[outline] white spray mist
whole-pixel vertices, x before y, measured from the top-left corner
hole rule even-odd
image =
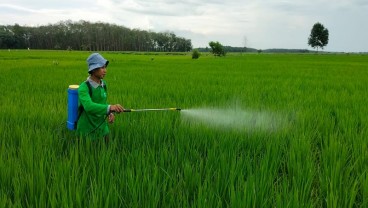
[[[183,121],[192,124],[206,125],[207,126],[220,129],[234,129],[244,131],[252,131],[256,130],[265,131],[273,131],[279,128],[284,125],[284,120],[281,115],[275,113],[269,112],[259,112],[250,110],[246,110],[238,108],[231,109],[211,108],[198,108],[196,109],[192,109],[182,110],[182,117]]]

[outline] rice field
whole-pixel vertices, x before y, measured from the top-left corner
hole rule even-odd
[[[110,142],[107,146],[102,140],[92,141],[77,138],[72,131],[66,130],[67,110],[67,89],[69,85],[82,83],[88,77],[86,62],[89,52],[49,51],[5,51],[0,51],[0,86],[3,91],[0,100],[0,207],[368,207],[368,56],[356,54],[233,54],[220,58],[204,54],[197,60],[192,60],[190,54],[172,54],[100,52],[110,63],[107,69],[108,99],[111,104],[120,103],[127,109],[179,107],[183,111],[138,112],[117,114],[115,123],[110,126]]]

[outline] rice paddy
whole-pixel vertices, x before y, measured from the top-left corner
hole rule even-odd
[[[90,52],[60,51],[0,51],[0,85],[2,92],[0,99],[0,207],[368,207],[368,201],[368,104],[368,55],[350,54],[233,54],[220,58],[204,54],[197,60],[192,60],[190,54],[174,54],[100,52],[110,62],[105,79],[108,85],[108,99],[111,104],[120,103],[127,109],[179,107],[183,111],[142,112],[120,113],[110,128],[110,142],[107,146],[103,141],[91,141],[78,138],[66,128],[67,112],[67,89],[69,85],[82,83],[88,77],[86,60]]]

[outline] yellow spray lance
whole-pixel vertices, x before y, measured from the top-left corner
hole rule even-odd
[[[162,108],[158,109],[124,109],[123,112],[136,112],[151,111],[181,111],[181,109],[179,108]]]

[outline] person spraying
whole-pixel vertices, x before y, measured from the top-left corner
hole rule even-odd
[[[88,137],[92,139],[104,138],[107,143],[109,140],[109,129],[107,121],[112,124],[115,119],[114,113],[119,113],[125,111],[121,104],[107,104],[107,84],[103,79],[106,75],[107,70],[106,69],[109,63],[109,61],[104,58],[98,53],[93,53],[87,58],[88,70],[89,76],[85,82],[81,83],[78,89],[78,101],[79,105],[78,109],[77,132],[78,135]]]

